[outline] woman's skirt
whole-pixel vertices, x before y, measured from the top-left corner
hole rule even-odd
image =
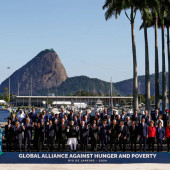
[[[78,144],[78,142],[76,136],[75,138],[68,138],[67,144],[69,145],[73,145],[71,144],[76,145]]]

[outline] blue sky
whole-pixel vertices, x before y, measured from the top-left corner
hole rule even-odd
[[[11,74],[29,61],[41,51],[48,48],[53,48],[58,54],[67,71],[68,77],[83,75],[108,81],[112,78],[114,83],[128,78],[132,78],[133,74],[131,39],[131,33],[129,20],[125,16],[123,12],[116,21],[114,17],[108,21],[105,21],[103,8],[104,0],[64,0],[0,0],[0,71],[0,84],[8,75],[7,67],[11,66]],[[139,27],[141,23],[140,14],[138,13],[136,18],[135,27],[138,69],[138,75],[142,75],[145,73],[144,46],[144,41],[143,30],[139,31]],[[148,29],[150,60],[150,73],[154,73],[154,28]],[[161,69],[161,33],[159,30],[159,51],[160,71]]]

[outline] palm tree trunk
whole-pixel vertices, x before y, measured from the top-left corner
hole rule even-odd
[[[167,42],[168,56],[168,92],[169,90],[168,95],[168,99],[169,103],[168,101],[169,105],[169,109],[170,107],[170,45],[169,32],[169,26],[167,26]]]
[[[155,18],[155,109],[158,109],[160,107],[159,104],[159,66],[158,51],[158,32],[157,34],[158,26],[158,17],[156,13]]]
[[[145,86],[146,102],[146,111],[147,109],[150,114],[150,81],[149,66],[149,54],[148,43],[147,28],[145,21],[144,22],[144,30],[145,46]]]
[[[164,22],[163,20],[162,29],[162,114],[164,114],[166,107],[166,77],[165,62],[165,40],[164,35],[165,37],[164,32]]]
[[[133,7],[131,7],[131,28],[132,44],[133,60],[133,108],[134,110],[138,110],[138,84],[137,69],[137,63],[136,50],[135,35],[134,28],[134,24],[133,11]]]

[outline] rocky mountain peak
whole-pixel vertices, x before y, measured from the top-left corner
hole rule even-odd
[[[11,75],[11,93],[13,93],[17,94],[18,88],[18,82],[19,84],[19,89],[20,95],[29,95],[31,92],[31,85],[32,87],[32,93],[34,96],[34,92],[38,91],[45,88],[50,88],[56,86],[56,87],[60,85],[61,83],[67,79],[67,74],[65,69],[59,57],[56,52],[52,49],[47,49],[43,51],[42,51],[35,57],[30,61]],[[7,79],[1,84],[0,88],[0,92],[3,92],[4,88],[4,87],[8,87],[8,79]]]

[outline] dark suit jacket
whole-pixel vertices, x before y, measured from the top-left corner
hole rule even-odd
[[[95,126],[91,125],[90,128],[90,133],[91,139],[93,139],[97,140],[98,132],[98,126],[96,124]]]
[[[89,136],[89,129],[86,128],[86,124],[83,128],[80,124],[80,138],[88,138]]]
[[[123,129],[119,126],[118,133],[119,134],[121,134],[120,138],[121,138],[127,137],[127,128],[124,124]]]
[[[14,138],[17,140],[22,140],[22,132],[23,130],[21,126],[17,127],[19,128],[14,127]]]
[[[111,130],[111,135],[110,133],[111,140],[113,138],[117,138],[118,137],[118,133],[119,127],[116,123],[116,125],[111,124],[111,127],[110,125],[109,130]]]
[[[38,114],[31,112],[30,111],[29,116],[31,124],[33,121],[34,123],[36,119],[36,115]]]
[[[129,130],[130,134],[130,138],[133,139],[133,138],[137,138],[138,134],[138,128],[135,124],[135,128],[134,130],[133,126],[130,126]]]
[[[17,119],[11,119],[11,123],[14,127],[15,126],[16,120]]]
[[[154,114],[152,118],[155,123],[158,119],[158,117],[159,115]]]
[[[68,121],[70,121],[74,119],[74,114],[69,114],[68,117]]]
[[[42,136],[42,129],[43,127],[41,125],[39,129],[36,125],[34,128],[35,132],[34,137],[34,139],[39,140],[37,139],[41,140]]]
[[[147,125],[151,125],[150,124],[149,116],[147,116],[143,115],[142,118],[145,118],[145,123],[147,123]]]
[[[100,135],[101,139],[106,138],[108,137],[108,133],[109,127],[106,123],[105,127],[104,125],[101,125],[100,130]]]
[[[27,125],[23,126],[25,127],[24,133],[24,137],[27,138],[32,138],[32,130],[33,128],[31,124],[28,124],[28,127]]]
[[[107,114],[101,113],[100,116],[101,119],[103,120],[107,118]]]
[[[157,128],[157,134],[156,132],[157,136],[157,139],[162,140],[164,137],[165,139],[165,128],[163,126],[160,131],[158,126]]]
[[[112,116],[111,114],[111,120],[117,119],[117,115],[113,114]]]
[[[146,123],[145,123],[143,127],[142,123],[140,123],[138,127],[138,134],[142,136],[140,137],[146,137],[148,134],[148,127]]]
[[[67,124],[64,124],[62,128],[62,124],[59,124],[58,129],[58,134],[60,139],[61,137],[64,141],[65,139],[67,135],[66,136],[67,132]]]
[[[163,117],[164,127],[166,127],[169,119],[169,115],[165,114],[163,114]]]
[[[14,135],[14,129],[12,125],[10,125],[9,129],[7,124],[6,126],[5,124],[5,138],[8,140],[12,139]]]
[[[68,138],[73,138],[77,137],[78,134],[78,130],[76,126],[74,125],[70,125],[69,128],[69,132],[67,132],[68,134]]]
[[[67,113],[59,113],[59,116],[60,120],[64,118],[64,115]]]
[[[53,125],[50,126],[49,124],[46,129],[47,137],[54,137],[55,135],[55,126]]]
[[[139,116],[134,114],[132,116],[132,121],[138,121],[139,120]]]

